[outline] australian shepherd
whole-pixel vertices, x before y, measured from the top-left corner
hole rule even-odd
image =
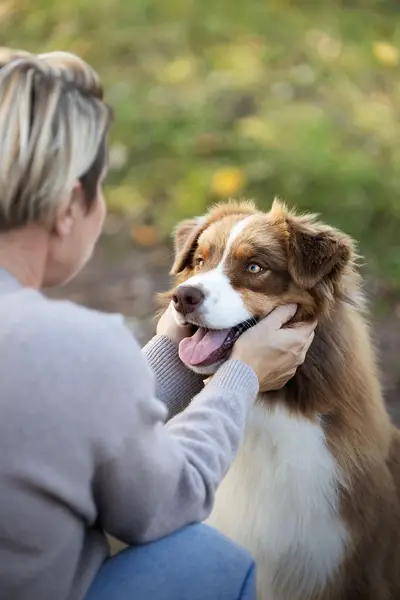
[[[183,222],[176,230],[176,254],[172,272],[176,279],[172,296],[177,320],[195,326],[195,335],[180,342],[180,357],[192,370],[210,376],[228,356],[234,342],[243,331],[279,305],[296,302],[298,310],[293,322],[318,318],[316,334],[305,361],[291,381],[279,392],[260,394],[249,414],[244,439],[234,462],[218,490],[209,523],[251,552],[257,563],[258,599],[263,600],[400,600],[400,433],[390,422],[382,397],[353,242],[347,235],[321,223],[312,215],[299,216],[275,200],[269,213],[260,212],[250,203],[232,203],[215,207],[204,217]]]

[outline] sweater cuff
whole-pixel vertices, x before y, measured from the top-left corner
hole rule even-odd
[[[242,395],[247,395],[250,401],[254,401],[259,391],[259,383],[255,372],[251,367],[239,360],[227,360],[218,370],[210,382],[209,385],[231,390]]]
[[[156,376],[157,380],[157,385],[170,377],[171,368],[179,357],[178,353],[178,349],[175,343],[167,337],[155,335],[145,346],[142,351],[146,359]]]
[[[154,336],[143,349],[143,353],[147,361],[155,376],[157,397],[165,403],[169,409],[170,417],[184,409],[188,405],[192,398],[200,392],[204,385],[201,377],[188,369],[182,362],[179,357],[177,345],[165,336]]]

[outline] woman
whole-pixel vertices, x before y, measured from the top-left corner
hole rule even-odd
[[[293,314],[296,307],[283,307],[240,338],[227,361],[204,390],[201,381],[178,360],[177,344],[186,335],[167,312],[159,322],[157,335],[142,352],[120,317],[106,315],[66,302],[48,301],[39,289],[60,284],[74,276],[90,258],[106,213],[101,187],[105,172],[107,136],[111,110],[104,104],[98,76],[78,57],[60,52],[37,56],[2,49],[0,57],[0,346],[1,414],[0,437],[0,600],[164,599],[203,598],[233,599],[254,597],[254,565],[244,551],[203,525],[186,526],[203,520],[211,510],[215,491],[237,450],[247,413],[259,389],[278,389],[294,374],[312,340],[314,326],[280,329]],[[107,561],[108,549],[104,531],[134,547]],[[165,425],[168,410],[179,405],[186,408]]]

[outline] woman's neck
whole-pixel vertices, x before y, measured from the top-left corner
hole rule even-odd
[[[39,289],[42,287],[43,283],[47,257],[47,243],[46,234],[38,227],[33,225],[18,229],[0,233],[0,267],[6,270],[12,275],[24,286]]]

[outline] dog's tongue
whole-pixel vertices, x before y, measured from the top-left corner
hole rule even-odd
[[[179,345],[179,357],[185,364],[194,366],[202,363],[214,352],[222,346],[226,339],[230,330],[229,329],[219,330],[207,330],[203,328],[199,328],[193,336],[183,339]]]

